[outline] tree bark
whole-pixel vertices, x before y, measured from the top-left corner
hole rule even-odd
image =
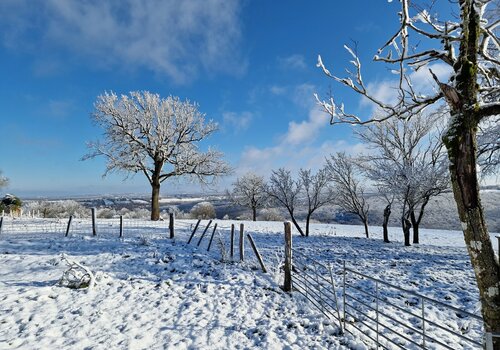
[[[413,210],[410,214],[410,218],[413,231],[413,244],[419,244],[419,219],[418,221]]]
[[[309,213],[306,217],[306,229],[305,236],[308,237],[309,237],[309,227],[310,223],[311,213]]]
[[[368,224],[368,220],[365,218],[362,219],[364,226],[364,227],[366,238],[369,238]]]
[[[305,235],[303,231],[300,226],[296,220],[294,215],[293,212],[289,211],[289,213],[291,217],[291,219],[294,225],[300,234],[300,235],[304,237]]]
[[[388,204],[384,210],[383,219],[383,241],[386,243],[390,243],[388,232],[388,224],[391,212],[391,204]]]
[[[410,220],[404,216],[402,218],[402,226],[404,237],[404,245],[406,246],[410,246],[410,230],[412,225],[411,224]]]
[[[476,171],[476,137],[474,129],[470,130],[463,128],[452,137],[448,137],[446,141],[450,158],[454,160],[450,164],[451,182],[459,216],[462,226],[465,241],[475,273],[480,295],[484,324],[486,332],[500,332],[500,267],[496,260],[495,255],[484,218],[483,211],[480,201],[479,186]],[[500,341],[498,340],[493,349],[500,349]]]
[[[160,219],[160,208],[159,204],[160,188],[160,183],[158,180],[157,182],[153,181],[152,187],[152,191],[151,212],[151,220],[156,221]]]
[[[256,206],[252,206],[252,215],[253,221],[256,221],[257,214],[257,210]]]
[[[460,43],[460,55],[453,68],[456,73],[456,89],[460,99],[459,104],[450,104],[451,122],[443,140],[448,152],[450,163],[449,169],[454,196],[466,244],[475,274],[480,296],[484,326],[486,332],[500,333],[500,264],[497,262],[484,217],[480,199],[479,186],[476,170],[477,141],[476,136],[477,127],[482,117],[478,111],[477,54],[479,48],[480,22],[480,16],[477,5],[474,0],[460,0],[462,27],[463,34]],[[495,338],[493,348],[500,350],[500,338]]]

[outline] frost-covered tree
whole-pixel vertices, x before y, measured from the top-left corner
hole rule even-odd
[[[292,171],[281,168],[277,170],[273,170],[269,181],[266,187],[266,191],[272,201],[277,204],[283,207],[287,210],[294,225],[302,237],[305,236],[304,232],[298,223],[295,216],[296,214],[296,209],[300,204],[300,199],[301,185],[300,181],[293,179],[291,172]]]
[[[358,216],[364,226],[366,238],[369,238],[368,221],[369,206],[365,197],[365,188],[362,184],[362,182],[355,159],[347,155],[343,152],[339,152],[326,159],[326,170],[331,181],[335,184],[336,198],[336,202],[345,212]]]
[[[252,209],[252,217],[253,221],[256,221],[257,214],[257,210],[264,207],[269,197],[266,192],[265,181],[263,177],[251,172],[249,172],[236,180],[234,184],[231,192],[228,192],[228,197],[231,202],[237,205]]]
[[[310,170],[300,169],[296,180],[292,176],[291,171],[282,168],[273,171],[266,190],[271,200],[275,203],[285,208],[288,212],[295,227],[302,236],[308,237],[310,230],[310,223],[312,215],[320,208],[332,202],[335,197],[334,193],[329,185],[329,179],[326,169],[320,169],[316,174]],[[296,209],[303,206],[306,210],[305,233],[296,218]]]
[[[328,173],[324,167],[314,174],[311,170],[307,170],[301,169],[299,172],[299,179],[302,189],[302,198],[303,206],[307,208],[305,236],[308,237],[309,235],[310,220],[314,212],[320,208],[328,204],[333,202],[336,197],[334,192],[329,185]]]
[[[368,147],[371,151],[369,155],[361,157],[359,163],[368,178],[375,183],[381,193],[396,197],[402,205],[402,222],[403,228],[407,229],[409,220],[413,229],[413,243],[419,243],[419,227],[430,199],[442,193],[449,188],[449,177],[447,169],[447,161],[439,135],[439,130],[436,126],[439,118],[439,114],[429,117],[419,114],[406,119],[391,119],[380,123],[369,125],[357,130],[356,134]],[[410,245],[408,231],[405,231],[405,244]]]
[[[500,265],[495,255],[486,224],[481,203],[477,170],[478,145],[477,132],[480,126],[500,114],[500,85],[499,61],[500,41],[498,35],[500,23],[498,16],[498,0],[459,0],[450,2],[450,7],[456,6],[452,13],[441,14],[441,19],[427,10],[422,10],[421,2],[406,0],[400,0],[399,25],[397,30],[378,51],[374,59],[390,66],[397,79],[395,86],[397,94],[393,100],[387,101],[372,93],[363,79],[360,60],[355,51],[348,47],[355,70],[349,76],[342,78],[330,72],[319,56],[318,65],[326,75],[370,101],[382,111],[382,118],[361,116],[347,111],[343,104],[338,104],[331,95],[327,101],[316,98],[331,117],[331,123],[365,124],[415,114],[443,100],[449,109],[449,126],[443,136],[449,160],[449,169],[454,196],[462,225],[465,241],[476,277],[480,295],[485,331],[500,333]],[[412,72],[419,71],[426,72],[433,61],[447,65],[452,72],[448,82],[442,82],[431,72],[437,87],[436,92],[418,91],[416,85],[412,83]],[[500,349],[500,339],[496,339],[494,349]]]
[[[205,184],[230,172],[230,167],[222,158],[223,154],[210,148],[205,153],[199,149],[199,143],[217,130],[217,125],[210,121],[206,122],[204,116],[198,109],[198,105],[187,100],[183,102],[177,97],[162,98],[158,95],[146,91],[140,92],[136,91],[119,97],[114,93],[105,93],[97,97],[93,118],[94,122],[104,130],[104,140],[87,144],[91,151],[84,159],[104,156],[107,160],[107,167],[104,175],[110,172],[141,173],[145,175],[152,187],[151,220],[158,220],[160,216],[159,198],[161,184],[170,177],[189,176]]]

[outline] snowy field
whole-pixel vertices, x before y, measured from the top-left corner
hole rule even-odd
[[[64,237],[65,221],[44,222],[32,219],[12,223],[6,222],[0,237],[0,349],[326,349],[363,349],[367,347],[351,336],[338,336],[339,328],[298,294],[288,295],[279,288],[282,283],[283,224],[278,222],[245,222],[245,231],[254,237],[269,270],[267,274],[261,272],[247,245],[245,263],[233,262],[227,253],[231,221],[217,221],[218,228],[210,253],[207,246],[212,229],[207,230],[207,236],[197,248],[198,239],[206,222],[202,222],[192,243],[185,245],[195,221],[183,220],[176,221],[176,239],[168,240],[167,223],[125,223],[125,237],[120,241],[115,220],[100,224],[97,237],[92,237],[89,223],[76,221],[70,237]],[[395,228],[390,231],[393,243],[384,244],[381,239],[381,228],[373,227],[371,239],[363,239],[363,227],[335,225],[313,224],[310,238],[294,237],[294,246],[297,250],[333,267],[336,285],[340,286],[342,281],[341,267],[344,261],[348,267],[479,315],[478,293],[473,274],[460,232],[421,229],[421,245],[403,248],[401,231]],[[59,286],[58,282],[68,265],[60,259],[63,252],[69,259],[85,264],[96,276],[96,285],[89,290],[76,290]],[[459,330],[466,328],[469,336],[479,336],[479,326],[453,320],[447,312],[436,310],[431,319],[440,320]],[[455,349],[470,348],[455,339],[440,338]],[[222,244],[226,253],[222,262]]]

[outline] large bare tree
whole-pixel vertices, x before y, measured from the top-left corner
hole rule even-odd
[[[371,93],[363,79],[361,63],[355,50],[347,48],[353,59],[354,70],[349,76],[340,77],[330,72],[319,56],[318,65],[326,75],[372,102],[380,109],[382,117],[365,117],[349,112],[331,96],[326,100],[316,99],[331,117],[331,123],[365,124],[392,118],[403,117],[422,111],[440,101],[444,100],[449,110],[449,126],[442,137],[449,157],[449,169],[454,196],[462,226],[464,238],[475,274],[480,296],[485,330],[489,333],[500,333],[500,265],[495,255],[486,224],[481,204],[476,164],[478,155],[477,134],[478,127],[486,121],[500,114],[500,102],[498,98],[500,90],[499,56],[500,42],[498,35],[500,24],[497,0],[457,0],[449,3],[456,5],[455,13],[446,14],[443,20],[418,6],[418,1],[404,0],[400,0],[399,25],[397,30],[378,51],[374,59],[389,65],[398,78],[395,87],[398,93],[394,101],[386,101]],[[411,72],[418,70],[427,70],[432,62],[439,62],[449,67],[452,72],[448,82],[442,82],[433,74],[437,88],[435,93],[417,91],[411,79]],[[495,338],[494,349],[500,349],[500,338]]]
[[[349,213],[357,216],[363,223],[366,237],[369,238],[368,219],[369,206],[365,197],[365,188],[359,175],[358,167],[355,160],[343,152],[339,152],[326,159],[326,170],[331,181],[335,184],[336,198],[336,203],[344,210]]]
[[[264,207],[267,202],[269,197],[266,191],[266,185],[263,177],[251,172],[249,172],[238,178],[234,184],[232,191],[227,193],[230,201],[237,205],[249,208],[252,210],[252,217],[253,221],[256,221],[257,213],[257,209]]]
[[[159,198],[161,184],[171,177],[190,176],[205,184],[230,172],[230,167],[222,158],[221,153],[211,149],[205,152],[199,150],[199,143],[217,130],[217,125],[211,121],[206,122],[196,103],[181,100],[177,97],[162,98],[157,94],[136,91],[119,97],[114,93],[105,93],[97,97],[93,119],[104,131],[103,140],[87,144],[92,151],[83,158],[88,159],[103,155],[107,160],[105,175],[110,172],[143,173],[152,187],[151,220],[158,220],[160,216]]]

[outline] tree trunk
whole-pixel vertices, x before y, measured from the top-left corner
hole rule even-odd
[[[159,179],[155,180],[154,178],[152,185],[151,183],[152,189],[151,211],[151,220],[156,221],[160,219],[160,208],[159,204],[160,190],[160,183]]]
[[[305,236],[308,237],[309,237],[309,229],[310,221],[311,213],[309,213],[306,217],[306,229]]]
[[[293,212],[289,210],[289,213],[292,221],[294,225],[300,234],[301,236],[305,236],[304,232],[303,231],[299,225],[296,220]]]
[[[479,49],[480,21],[480,15],[477,4],[472,0],[459,0],[462,23],[462,36],[460,42],[460,54],[453,68],[456,74],[456,88],[459,99],[458,103],[449,103],[451,116],[449,128],[442,139],[447,149],[450,162],[449,168],[454,196],[466,244],[475,274],[480,296],[484,326],[486,332],[500,333],[500,265],[496,260],[493,248],[485,221],[481,204],[476,169],[476,159],[477,149],[476,130],[482,116],[478,113],[477,54]],[[494,349],[500,350],[500,338],[495,338]]]
[[[410,246],[410,230],[412,225],[411,224],[410,220],[404,216],[402,218],[402,226],[404,237],[404,245],[406,246]]]
[[[500,268],[495,255],[484,218],[483,211],[480,201],[479,186],[476,171],[476,135],[474,130],[464,129],[457,129],[457,135],[447,135],[446,143],[451,161],[450,172],[453,191],[464,235],[465,241],[478,284],[485,330],[489,332],[495,332],[500,333]],[[500,340],[498,340],[493,349],[500,349]]]
[[[413,210],[410,214],[411,226],[412,224],[413,232],[413,244],[419,244],[419,219],[418,221]]]
[[[257,210],[256,206],[252,206],[252,215],[253,221],[256,221],[257,214]]]
[[[384,210],[383,219],[383,241],[386,243],[390,243],[389,239],[388,230],[388,224],[391,212],[391,204],[388,204]]]
[[[366,238],[369,238],[368,224],[368,220],[365,218],[362,219],[364,226],[364,227]]]

